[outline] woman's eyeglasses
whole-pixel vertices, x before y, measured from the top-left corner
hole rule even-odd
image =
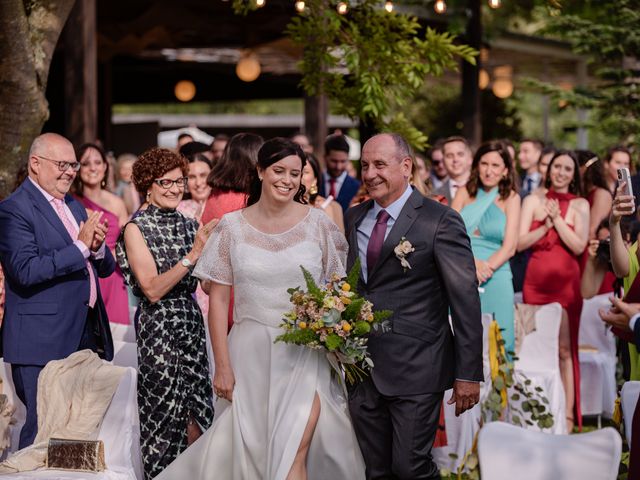
[[[170,189],[174,184],[180,188],[184,188],[187,184],[188,178],[186,177],[181,177],[174,180],[164,178],[162,179],[155,179],[154,182],[162,188],[165,189]]]

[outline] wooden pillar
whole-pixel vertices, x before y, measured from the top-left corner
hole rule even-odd
[[[97,37],[96,0],[77,0],[66,23],[63,34],[64,42],[65,86],[64,92],[66,105],[65,118],[65,135],[76,145],[86,142],[96,142],[97,135]]]
[[[481,101],[479,84],[479,72],[482,65],[479,54],[476,58],[476,66],[463,60],[462,71],[462,110],[463,134],[468,140],[474,149],[480,145],[482,139],[481,108]],[[481,4],[480,0],[468,0],[468,7],[469,16],[466,31],[466,44],[472,47],[479,51],[481,46],[482,33],[481,16]]]
[[[109,150],[113,150],[112,141],[112,122],[111,124],[113,96],[112,97],[113,82],[112,78],[113,72],[111,59],[99,62],[98,67],[98,77],[100,81],[98,83],[98,111],[97,120],[98,136],[104,143],[105,149]]]
[[[320,162],[324,165],[324,144],[328,131],[327,121],[328,117],[328,101],[326,95],[321,95],[317,96],[305,96],[304,102],[305,112],[305,120],[304,131],[314,148],[314,153]]]

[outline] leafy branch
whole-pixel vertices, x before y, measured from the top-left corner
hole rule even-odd
[[[332,101],[337,113],[361,120],[381,131],[396,131],[404,135],[413,146],[421,149],[426,146],[427,138],[403,114],[392,114],[408,102],[423,84],[427,76],[440,76],[447,70],[458,70],[460,60],[475,63],[476,51],[468,46],[457,44],[453,35],[447,32],[441,33],[429,28],[424,29],[415,17],[382,9],[379,0],[363,0],[351,5],[348,14],[342,16],[325,0],[307,0],[305,13],[293,17],[286,29],[287,36],[296,44],[304,48],[303,58],[299,65],[302,75],[301,86],[309,96],[326,94]],[[251,11],[254,0],[233,0],[236,13]]]

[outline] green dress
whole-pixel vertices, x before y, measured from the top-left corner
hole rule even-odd
[[[506,214],[495,203],[498,193],[497,187],[488,192],[479,189],[474,201],[462,209],[461,214],[471,241],[472,250],[475,258],[486,261],[502,246],[504,240],[506,225]],[[514,306],[513,302],[514,294],[510,265],[507,260],[496,270],[488,281],[479,286],[485,290],[480,292],[482,312],[494,315],[502,331],[506,350],[511,358],[514,351],[515,336],[514,331]]]

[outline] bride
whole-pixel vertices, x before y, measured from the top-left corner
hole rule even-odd
[[[364,465],[347,410],[346,402],[322,352],[304,347],[273,342],[279,334],[283,313],[291,309],[287,288],[305,285],[300,265],[312,273],[318,283],[336,273],[343,276],[348,244],[339,229],[323,212],[300,203],[305,191],[301,181],[305,156],[299,146],[285,139],[276,138],[265,143],[259,151],[257,173],[252,185],[247,208],[224,216],[210,238],[194,272],[200,279],[211,282],[209,320],[215,360],[214,391],[219,398],[215,406],[216,414],[213,426],[156,478],[164,480],[219,478],[226,480],[304,480],[365,479]],[[234,326],[227,338],[227,315],[232,285],[234,293]]]

